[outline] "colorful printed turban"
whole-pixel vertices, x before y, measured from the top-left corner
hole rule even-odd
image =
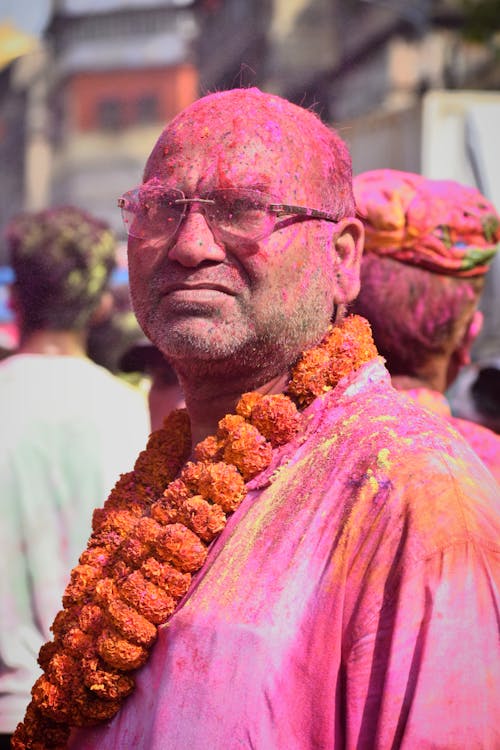
[[[462,277],[484,275],[500,244],[500,218],[493,205],[476,190],[453,181],[428,179],[416,174],[388,169],[381,169],[362,173],[354,178],[354,190],[358,213],[365,226],[365,251],[393,258],[407,264],[423,267],[435,272]]]

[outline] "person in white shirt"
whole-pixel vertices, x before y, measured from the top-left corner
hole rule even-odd
[[[23,715],[34,679],[39,675],[36,659],[40,646],[50,637],[49,627],[58,609],[69,574],[90,532],[92,509],[103,501],[121,473],[131,470],[137,453],[146,445],[150,420],[144,395],[86,357],[86,342],[89,325],[109,302],[108,282],[115,263],[116,240],[106,224],[73,207],[61,207],[14,218],[7,229],[7,243],[15,276],[11,302],[20,329],[20,345],[16,353],[0,363],[0,492],[1,504],[0,547],[3,553],[0,586],[0,747],[8,747],[9,736]]]

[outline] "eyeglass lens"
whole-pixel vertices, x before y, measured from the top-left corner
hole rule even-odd
[[[124,195],[122,207],[122,215],[125,228],[130,236],[141,239],[169,239],[175,234],[191,203],[196,204],[204,215],[212,231],[218,240],[230,238],[255,241],[271,233],[275,223],[275,217],[268,209],[268,204],[273,200],[270,196],[250,190],[240,189],[227,189],[215,190],[200,196],[205,202],[197,204],[196,199],[186,199],[181,191],[173,190],[154,195],[142,194],[140,188]]]

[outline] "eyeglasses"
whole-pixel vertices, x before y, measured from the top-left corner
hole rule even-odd
[[[277,226],[281,228],[294,219],[319,219],[338,223],[338,217],[326,212],[301,206],[291,205],[276,202],[272,196],[253,189],[241,188],[216,189],[193,198],[187,198],[181,190],[152,186],[141,186],[126,193],[117,201],[121,210],[123,221],[128,236],[139,239],[168,241],[175,235],[188,212],[189,205],[197,204],[217,241],[256,242],[272,234]],[[279,223],[280,217],[292,217]]]

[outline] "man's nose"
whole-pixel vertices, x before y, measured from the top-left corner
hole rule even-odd
[[[204,261],[222,261],[227,257],[223,245],[217,243],[204,215],[199,208],[191,207],[176,234],[169,252],[169,258],[187,267],[195,267]]]

